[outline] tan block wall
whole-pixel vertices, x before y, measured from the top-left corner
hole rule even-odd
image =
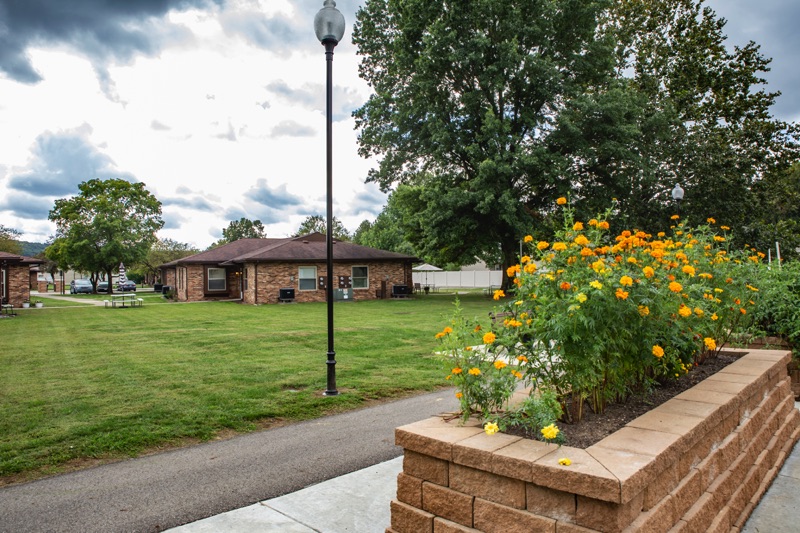
[[[790,351],[753,350],[721,372],[653,411],[666,420],[680,408],[693,410],[683,417],[693,419],[681,429],[662,427],[647,440],[647,415],[630,423],[625,429],[584,450],[564,446],[560,448],[533,441],[508,439],[504,442],[485,435],[474,421],[463,426],[436,418],[397,428],[396,443],[405,448],[404,470],[398,477],[397,500],[391,503],[392,521],[388,531],[513,531],[596,532],[739,531],[767,489],[800,435],[800,412],[795,407],[787,370]],[[624,450],[632,444],[619,436],[636,433],[646,439],[633,450]],[[691,403],[715,404],[707,415],[696,414],[700,406]],[[570,467],[558,466],[558,458],[566,456],[574,461]],[[476,469],[476,464],[486,465],[487,472]]]

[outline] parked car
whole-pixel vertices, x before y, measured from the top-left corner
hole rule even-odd
[[[117,284],[117,290],[123,292],[131,291],[135,292],[136,290],[136,283],[130,280],[126,280],[128,281],[122,282]]]
[[[94,291],[90,280],[86,279],[76,279],[70,282],[70,294],[74,294],[83,293],[90,294]]]
[[[99,281],[97,284],[97,292],[100,293],[100,292],[107,293],[109,288],[109,285],[107,281]]]

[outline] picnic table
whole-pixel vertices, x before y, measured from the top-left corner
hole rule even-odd
[[[135,294],[123,294],[115,295],[111,294],[110,300],[104,300],[105,307],[111,306],[112,307],[119,307],[123,308],[130,307],[141,307],[143,304],[143,298],[137,298]]]

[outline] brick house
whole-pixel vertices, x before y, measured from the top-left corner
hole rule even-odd
[[[322,302],[326,301],[327,265],[326,236],[319,232],[292,238],[241,239],[161,266],[163,284],[173,288],[177,301],[238,300],[248,304],[278,303],[291,292],[292,300],[298,302]],[[419,261],[416,257],[371,248],[341,241],[333,241],[334,285],[335,298],[361,300],[374,299],[390,295],[394,286],[412,287],[412,263]]]
[[[30,298],[30,285],[31,267],[42,263],[42,261],[34,258],[13,254],[6,252],[0,252],[0,299],[4,304],[7,303],[17,307],[21,307],[22,303]]]

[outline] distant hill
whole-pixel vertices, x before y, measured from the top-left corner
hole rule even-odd
[[[23,241],[19,241],[22,246],[22,255],[32,257],[37,255],[43,252],[48,245],[44,243],[38,243]]]

